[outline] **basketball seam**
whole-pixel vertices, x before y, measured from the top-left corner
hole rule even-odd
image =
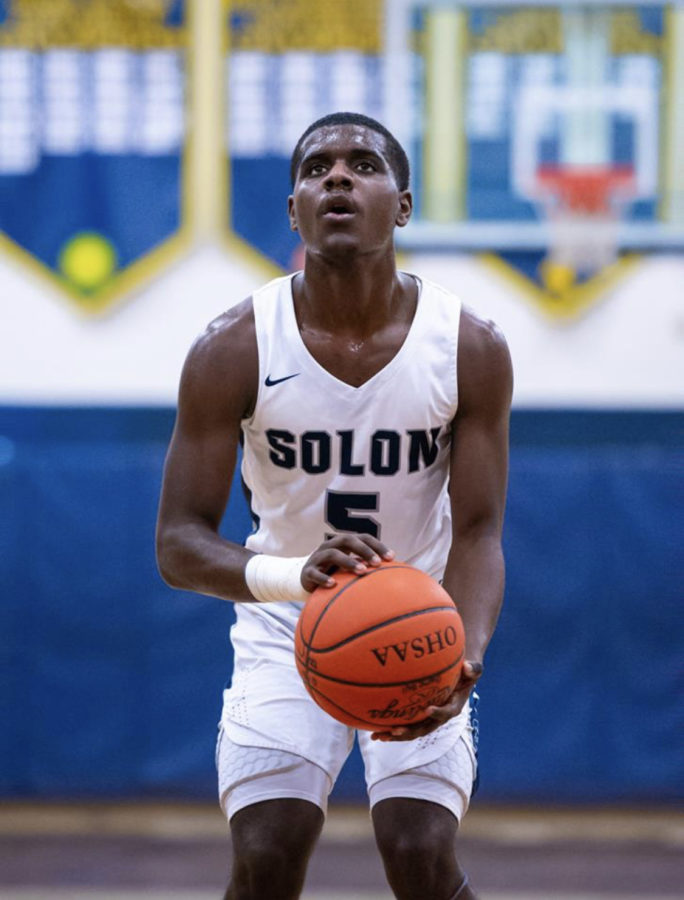
[[[332,706],[344,713],[348,717],[353,719],[358,723],[362,723],[375,729],[380,730],[386,730],[389,724],[385,723],[385,728],[383,729],[383,723],[377,722],[372,722],[359,716],[353,712],[344,708],[340,704],[329,698],[326,694],[311,685],[310,690],[322,697]],[[351,725],[347,724],[347,727],[357,728],[357,725]],[[398,720],[397,724],[402,724]]]
[[[395,623],[409,618],[416,617],[429,613],[443,611],[449,612],[453,608],[445,605],[426,608],[402,614],[375,624],[333,645],[327,646],[322,648],[314,647],[303,638],[302,641],[308,649],[316,653],[326,653],[337,649],[357,639],[373,632],[387,625],[391,625]],[[452,610],[458,614],[455,605]]]
[[[463,660],[464,652],[462,651],[458,658],[449,665],[444,668],[419,677],[410,678],[402,681],[392,682],[359,682],[351,681],[324,674],[314,668],[306,668],[307,675],[310,671],[314,677],[323,679],[334,683],[365,688],[372,688],[397,687],[420,682],[435,678],[449,671],[459,664]],[[310,683],[307,677],[307,683]]]
[[[311,631],[310,640],[312,642],[318,627],[323,617],[337,598],[361,578],[366,578],[381,571],[385,571],[389,569],[404,569],[412,567],[405,565],[393,565],[391,566],[384,566],[360,575],[356,575],[352,580],[337,591],[330,599],[320,613],[316,622]],[[308,652],[311,646],[305,641],[302,633],[302,639],[307,647]],[[307,662],[310,654],[311,653],[307,652]]]

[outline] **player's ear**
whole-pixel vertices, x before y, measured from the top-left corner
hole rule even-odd
[[[395,224],[399,227],[404,227],[410,219],[413,207],[413,201],[411,192],[407,190],[400,192],[397,216],[396,215]]]
[[[297,226],[295,214],[294,209],[294,199],[292,195],[288,196],[288,216],[290,223],[290,227],[292,231],[297,231]]]

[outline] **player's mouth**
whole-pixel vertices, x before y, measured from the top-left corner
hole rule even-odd
[[[321,211],[324,218],[329,221],[344,221],[354,216],[356,212],[355,206],[349,197],[339,195],[327,198],[322,205]]]

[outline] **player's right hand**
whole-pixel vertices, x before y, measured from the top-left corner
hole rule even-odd
[[[340,570],[357,574],[364,574],[370,568],[379,566],[382,561],[391,561],[395,556],[394,552],[379,540],[370,534],[337,534],[326,540],[312,553],[302,569],[301,578],[302,586],[310,592],[321,586],[331,588],[335,586],[334,570]]]

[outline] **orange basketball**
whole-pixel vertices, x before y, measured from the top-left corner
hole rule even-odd
[[[444,704],[458,681],[463,661],[465,638],[463,624],[451,598],[434,579],[406,563],[393,561],[371,569],[364,575],[337,572],[335,588],[316,588],[304,607],[296,627],[295,650],[297,668],[309,692],[318,705],[336,719],[354,728],[378,731],[422,720],[427,706]]]

